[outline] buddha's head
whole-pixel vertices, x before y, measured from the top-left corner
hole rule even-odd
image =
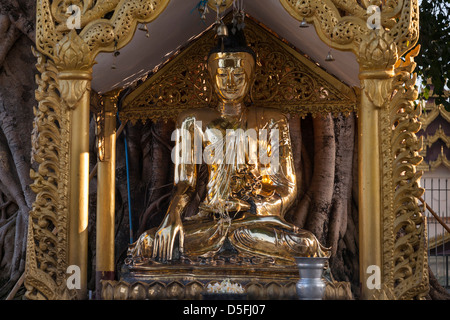
[[[210,51],[207,63],[208,68],[211,78],[213,87],[219,98],[224,102],[241,102],[248,92],[254,79],[255,61],[255,54],[252,49],[248,47],[242,30],[238,30],[235,34],[231,34],[224,38],[219,39],[219,44]]]

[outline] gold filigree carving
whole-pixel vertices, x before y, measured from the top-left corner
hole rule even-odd
[[[57,43],[55,47],[56,51],[53,59],[55,63],[57,68],[62,71],[69,70],[85,71],[89,71],[92,67],[93,61],[89,47],[77,33],[73,28],[72,30]]]
[[[49,0],[38,0],[36,6],[36,49],[40,52],[49,57],[53,56],[53,52],[56,44],[64,37],[64,34],[56,31],[56,27],[54,21],[51,11],[51,6]]]
[[[56,46],[56,54],[53,59],[58,70],[58,85],[61,96],[69,108],[74,108],[85,92],[86,90],[90,90],[90,84],[93,61],[89,48],[85,42],[78,35],[75,30],[71,30]]]
[[[416,75],[411,75],[416,65],[413,61],[414,56],[418,54],[419,47],[407,54],[404,62],[400,60],[396,65],[392,91],[395,92],[389,103],[389,108],[385,108],[380,111],[380,122],[382,142],[381,147],[383,160],[382,165],[383,219],[383,278],[384,283],[392,292],[396,299],[422,299],[428,292],[426,220],[418,201],[424,191],[419,185],[422,172],[415,169],[423,159],[419,154],[423,142],[415,135],[420,129],[418,118],[420,110],[413,105],[418,94],[415,88]]]
[[[397,47],[390,34],[382,29],[378,30],[374,30],[369,32],[364,41],[360,44],[358,57],[358,61],[360,64],[360,69],[367,70],[387,70],[395,64],[398,59]]]
[[[375,290],[373,296],[370,298],[373,300],[396,300],[396,296],[395,295],[389,286],[383,284],[381,288]]]
[[[385,106],[388,104],[388,100],[386,98],[391,93],[390,90],[392,86],[392,79],[364,79],[361,81],[362,85],[363,92],[376,107],[380,108]]]
[[[89,46],[94,57],[101,51],[112,52],[115,48],[120,49],[131,41],[138,23],[142,22],[148,23],[156,19],[159,15],[166,7],[170,0],[156,0],[148,1],[142,0],[126,1],[122,0],[117,6],[111,19],[101,19],[90,22],[81,32],[80,35]]]
[[[57,81],[57,69],[54,63],[38,52],[34,52],[38,59],[36,66],[41,75],[37,77],[38,87],[36,91],[36,98],[38,102],[38,107],[34,109],[35,118],[33,126],[32,145],[32,160],[38,164],[38,171],[31,170],[30,175],[34,182],[30,187],[36,194],[36,198],[29,216],[29,229],[27,243],[27,263],[25,283],[27,289],[26,298],[31,299],[53,299],[73,297],[74,293],[68,290],[66,284],[66,269],[68,237],[68,181],[67,177],[68,157],[69,125],[67,112],[62,111]]]
[[[101,51],[112,52],[116,48],[120,48],[124,46],[132,39],[137,24],[141,22],[148,23],[154,20],[166,7],[170,0],[157,0],[147,1],[143,0],[99,1],[95,2],[95,4],[91,1],[56,1],[51,4],[49,0],[37,0],[36,46],[37,50],[49,57],[54,57],[57,44],[69,33],[76,30],[73,29],[69,30],[67,24],[67,19],[70,15],[69,5],[77,5],[81,11],[80,31],[79,36],[88,45],[92,59]],[[109,19],[109,13],[113,13]]]
[[[72,73],[68,74],[64,74],[67,78],[63,78],[64,75],[60,73],[58,79],[61,96],[65,102],[67,106],[71,109],[75,108],[77,103],[81,98],[87,90],[90,90],[90,74],[85,75],[83,72],[81,75]],[[89,79],[76,79],[80,76],[84,76]]]
[[[313,23],[319,36],[325,43],[329,44],[337,49],[344,50],[353,50],[362,41],[361,38],[366,22],[364,19],[363,9],[357,1],[345,1],[321,0],[317,1],[303,0],[280,0],[280,2],[287,11],[296,19],[300,21],[304,19],[309,23]],[[340,9],[342,12],[343,8],[352,12],[356,15],[341,16]]]
[[[300,21],[304,19],[308,22],[314,24],[317,33],[324,42],[337,49],[353,51],[359,59],[364,57],[359,55],[361,45],[365,42],[370,43],[370,36],[374,31],[367,26],[367,21],[370,15],[366,12],[369,5],[377,5],[382,7],[380,19],[381,25],[380,33],[386,30],[389,48],[392,42],[397,48],[397,55],[401,56],[411,49],[417,41],[419,34],[419,17],[417,0],[396,0],[383,2],[379,1],[366,1],[346,0],[279,0],[284,8],[296,19]],[[367,59],[362,64],[387,64],[391,60],[390,53],[382,63],[378,60],[385,54],[380,51],[376,60]]]
[[[289,113],[304,116],[308,114],[315,115],[329,113],[347,113],[355,112],[357,100],[354,91],[343,83],[329,75],[322,69],[276,37],[248,17],[246,27],[246,34],[248,43],[257,53],[257,64],[256,79],[246,103],[281,109],[285,113]],[[209,30],[193,43],[172,59],[147,80],[125,98],[120,113],[121,119],[132,121],[163,118],[176,118],[179,112],[186,109],[208,107],[216,105],[215,97],[212,93],[209,76],[206,69],[205,62],[209,50],[214,44],[214,30]]]
[[[84,4],[80,1],[76,2],[72,0],[72,4],[79,5],[81,9],[80,23],[80,27],[83,28],[89,23],[96,20],[103,18],[107,13],[112,12],[116,8],[120,1],[121,0],[110,0],[106,1],[84,1]],[[69,31],[65,22],[69,16],[69,13],[67,13],[67,1],[63,0],[53,1],[52,8],[52,13],[56,21],[60,24],[55,28],[59,32],[64,32]]]

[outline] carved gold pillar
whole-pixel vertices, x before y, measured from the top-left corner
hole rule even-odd
[[[97,126],[98,152],[97,193],[96,254],[96,296],[98,300],[101,296],[101,280],[114,280],[115,267],[114,250],[115,214],[115,174],[116,152],[116,124],[117,100],[120,90],[116,90],[106,94],[103,97],[103,107],[98,116]]]
[[[381,137],[379,123],[379,117],[380,107],[373,103],[370,99],[367,91],[375,88],[381,85],[384,80],[375,78],[369,79],[367,74],[363,72],[360,75],[362,87],[362,92],[360,106],[358,114],[358,170],[359,192],[359,251],[360,269],[361,299],[369,299],[373,294],[373,289],[368,286],[368,277],[374,273],[369,271],[369,267],[373,266],[382,269],[382,221],[381,198],[380,143]],[[377,77],[376,73],[369,76]]]
[[[71,125],[70,140],[71,138],[70,153],[70,179],[69,222],[69,265],[76,265],[80,267],[80,281],[81,287],[78,295],[80,299],[86,298],[87,288],[87,271],[88,265],[87,261],[88,235],[89,175],[89,114],[90,98],[89,91],[85,90],[74,109],[70,111]],[[88,82],[91,78],[91,74],[87,72],[68,73],[60,74],[59,77],[64,76],[66,81],[72,81],[75,86],[77,82]]]
[[[382,175],[383,171],[382,164],[383,155],[381,149],[382,140],[390,137],[381,135],[383,127],[380,122],[381,112],[389,109],[389,104],[392,92],[392,80],[394,76],[394,65],[397,60],[397,49],[395,43],[383,32],[374,31],[366,37],[360,47],[359,58],[360,65],[361,95],[360,107],[358,111],[358,170],[359,192],[359,251],[360,269],[361,299],[371,299],[383,282],[383,236]]]
[[[87,298],[88,236],[89,177],[89,129],[90,107],[90,85],[92,77],[92,61],[90,52],[88,47],[73,30],[57,44],[55,62],[58,70],[57,79],[63,105],[63,112],[68,113],[69,147],[68,198],[69,209],[68,226],[68,265],[79,267],[79,286],[77,290],[77,299],[83,299]]]

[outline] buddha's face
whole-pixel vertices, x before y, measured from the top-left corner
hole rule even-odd
[[[255,64],[253,56],[249,53],[245,52],[219,52],[211,55],[208,60],[208,69],[211,76],[213,86],[220,99],[225,102],[239,102],[243,100],[248,91],[253,80],[254,70]]]

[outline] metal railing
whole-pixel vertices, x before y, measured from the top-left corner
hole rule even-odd
[[[449,266],[450,247],[450,178],[422,178],[421,183],[423,188],[426,190],[422,200],[425,206],[425,214],[427,218],[428,236],[428,262],[431,270],[441,285],[447,289],[450,289],[450,264]]]

